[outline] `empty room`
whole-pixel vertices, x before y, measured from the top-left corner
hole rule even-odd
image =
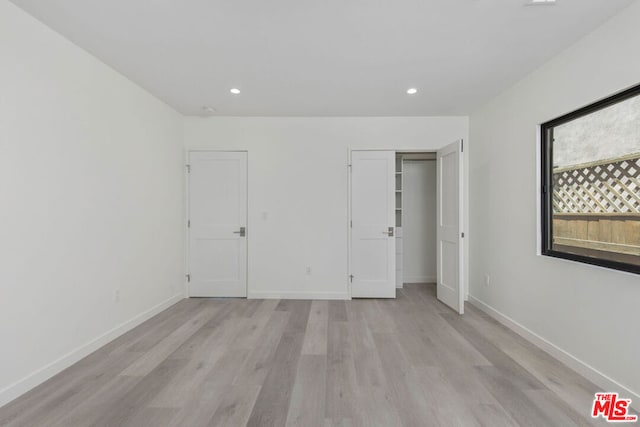
[[[489,426],[542,426],[640,425],[640,13],[639,0],[492,0],[302,1],[0,0],[0,426],[48,427],[113,426]]]

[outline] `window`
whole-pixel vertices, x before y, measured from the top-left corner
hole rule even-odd
[[[542,124],[542,254],[633,272],[640,273],[640,85],[546,123]]]

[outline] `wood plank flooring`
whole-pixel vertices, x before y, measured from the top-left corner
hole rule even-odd
[[[607,424],[589,417],[596,386],[468,304],[466,314],[461,318],[436,300],[434,285],[406,285],[395,300],[318,301],[214,299],[186,299],[112,342],[0,410],[1,426],[262,426],[492,426],[582,426]]]

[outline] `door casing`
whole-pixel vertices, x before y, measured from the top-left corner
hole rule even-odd
[[[466,148],[465,146],[461,161],[462,174],[463,178],[463,185],[465,189],[462,199],[462,205],[460,209],[461,230],[465,233],[465,237],[462,241],[461,258],[460,262],[465,273],[462,278],[463,282],[464,298],[466,302],[468,299],[468,259],[465,255],[467,254],[468,241],[467,237],[468,233],[468,228],[465,220],[467,216],[466,212],[468,199],[468,186],[466,164]],[[351,202],[352,195],[351,180],[351,174],[349,170],[348,175],[347,205],[348,209],[348,219],[345,225],[347,236],[347,258],[348,270],[345,282],[347,289],[347,293],[350,299],[352,298],[352,291],[351,282],[349,277],[352,273],[352,246],[350,225],[352,217]],[[436,148],[405,148],[401,149],[393,148],[363,148],[347,147],[347,163],[348,169],[350,169],[352,162],[352,151],[393,151],[397,153],[436,153],[447,144]],[[467,143],[466,139],[459,138],[464,147]]]
[[[249,215],[250,199],[250,190],[248,177],[249,175],[249,150],[221,150],[202,148],[191,148],[183,151],[185,168],[184,182],[185,196],[184,206],[185,210],[184,227],[185,232],[184,243],[185,280],[184,295],[186,298],[190,298],[190,265],[191,257],[189,249],[190,245],[190,232],[189,228],[190,208],[190,193],[189,182],[190,164],[189,166],[190,153],[197,152],[224,153],[246,153],[247,163],[247,204],[246,227],[249,231],[251,227]],[[249,254],[249,235],[247,234],[247,241],[246,248],[247,252],[246,259],[246,291],[247,299],[250,292],[250,284],[249,265],[250,261]]]

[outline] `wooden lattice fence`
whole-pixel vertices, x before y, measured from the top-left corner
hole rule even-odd
[[[553,173],[553,200],[554,212],[561,213],[640,213],[640,153],[619,158],[555,169]]]
[[[636,264],[640,251],[640,152],[629,156],[563,168],[553,169],[553,243],[557,248],[567,252]]]

